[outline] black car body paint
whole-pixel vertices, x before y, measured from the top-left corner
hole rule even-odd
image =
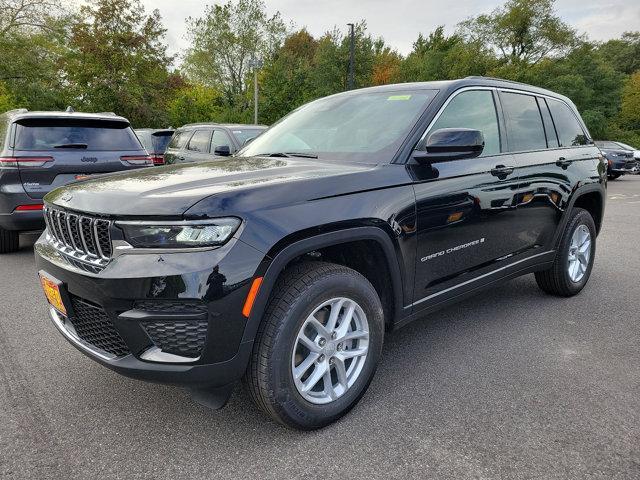
[[[383,259],[376,267],[388,272],[389,283],[384,286],[388,328],[396,328],[435,309],[510,278],[548,267],[555,258],[555,249],[569,210],[576,204],[591,211],[599,229],[604,211],[606,167],[571,101],[555,93],[519,84],[473,77],[460,81],[379,87],[375,91],[390,92],[427,88],[438,91],[395,151],[385,162],[356,162],[288,157],[237,157],[211,162],[177,165],[95,179],[52,192],[44,199],[50,209],[112,221],[113,257],[103,270],[91,273],[53,245],[45,233],[35,246],[38,269],[60,280],[69,294],[102,308],[127,345],[130,355],[109,360],[101,359],[72,340],[81,351],[114,370],[133,377],[197,388],[223,388],[223,396],[246,369],[253,341],[276,280],[288,263],[305,254],[335,254],[346,245],[358,245],[360,254],[374,258],[373,246]],[[488,92],[495,103],[500,135],[496,153],[478,158],[420,165],[411,154],[442,110],[459,93],[477,90]],[[196,251],[135,251],[123,245],[117,221],[204,221],[221,217],[238,217],[243,223],[227,244]],[[573,145],[559,146],[560,136],[546,124],[546,148],[519,152],[507,128],[500,102],[503,91],[532,96],[542,109],[548,101],[559,101],[566,106],[582,133]],[[199,357],[190,363],[162,363],[144,360],[141,355],[155,345],[144,322],[177,320],[182,315],[194,314],[193,302],[206,307],[208,326],[206,342]],[[264,278],[249,318],[241,314],[253,279]],[[171,317],[167,304],[177,305]]]

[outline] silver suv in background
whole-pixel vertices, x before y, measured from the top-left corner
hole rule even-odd
[[[44,195],[55,188],[93,175],[152,166],[152,161],[133,131],[128,120],[111,113],[95,114],[73,112],[70,108],[65,112],[30,112],[24,109],[10,111],[0,115],[0,254],[16,251],[19,245],[19,233],[44,230],[45,226],[42,212]]]
[[[202,123],[185,125],[177,130],[167,148],[164,159],[166,164],[193,162],[208,160],[213,160],[232,155],[265,131],[268,127],[261,125],[227,124]]]

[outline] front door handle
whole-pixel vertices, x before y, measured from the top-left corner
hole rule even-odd
[[[516,167],[510,166],[500,165],[496,165],[491,171],[491,175],[498,177],[506,177],[510,175],[514,172],[515,168]]]
[[[573,160],[567,159],[564,157],[558,157],[560,158],[556,161],[556,165],[563,168],[566,168],[571,165],[572,161]]]

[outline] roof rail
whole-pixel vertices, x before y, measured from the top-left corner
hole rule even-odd
[[[468,76],[464,78],[466,79],[464,80],[484,80],[499,81],[503,82],[516,84],[521,85],[527,85],[527,84],[513,80],[510,80],[496,77],[480,76]]]
[[[119,116],[116,113],[112,112],[96,112],[100,115],[115,116]]]

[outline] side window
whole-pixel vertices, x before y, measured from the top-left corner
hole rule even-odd
[[[558,100],[548,99],[548,105],[557,131],[559,142],[561,147],[565,147],[585,145],[588,143],[587,137],[572,110],[564,103]]]
[[[525,151],[547,149],[547,144],[541,115],[535,96],[514,93],[502,92],[500,96],[506,119],[507,136],[510,151]]]
[[[211,141],[211,148],[209,152],[214,153],[217,148],[225,145],[229,147],[233,153],[234,148],[232,143],[226,132],[219,130],[214,130],[213,135]]]
[[[443,128],[467,128],[479,130],[484,134],[485,146],[482,156],[494,155],[500,152],[500,141],[498,120],[492,91],[486,90],[472,90],[463,92],[455,96],[445,108],[430,130],[431,132]]]
[[[207,153],[210,139],[211,135],[211,131],[207,130],[197,130],[191,138],[187,148],[188,150],[200,153]]]
[[[548,148],[558,148],[559,144],[557,134],[546,102],[544,98],[538,97],[538,104],[540,108],[542,115],[545,131],[547,138]]]
[[[184,147],[189,137],[189,132],[183,131],[181,132],[176,132],[170,142],[168,148],[175,149],[180,149]]]

